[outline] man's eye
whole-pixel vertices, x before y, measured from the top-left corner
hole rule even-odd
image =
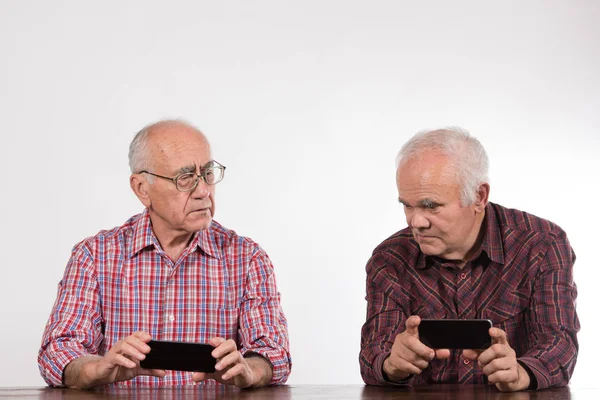
[[[429,210],[435,210],[438,206],[438,204],[427,204],[423,206],[425,207],[425,208]]]

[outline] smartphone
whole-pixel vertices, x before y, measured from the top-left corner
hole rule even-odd
[[[157,369],[200,372],[215,372],[216,359],[210,354],[215,348],[208,344],[183,342],[151,340],[148,344],[151,349],[144,360],[141,360],[140,367],[147,369]]]
[[[435,349],[485,349],[491,346],[491,338],[489,334],[489,330],[492,326],[491,320],[485,319],[468,319],[464,320],[454,319],[422,319],[418,327],[420,341],[429,347]]]

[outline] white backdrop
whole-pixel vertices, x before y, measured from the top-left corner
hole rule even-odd
[[[227,166],[227,177],[217,188],[217,221],[259,242],[273,259],[290,331],[293,368],[289,383],[361,383],[358,360],[360,329],[365,316],[364,267],[374,246],[406,224],[396,198],[393,163],[397,150],[416,130],[459,124],[480,139],[489,152],[491,163],[491,201],[528,211],[558,223],[566,230],[578,257],[574,272],[579,291],[578,310],[582,325],[579,358],[572,386],[594,385],[598,373],[594,352],[598,329],[598,211],[600,159],[600,15],[597,1],[348,1],[105,1],[101,2],[0,0],[0,210],[1,277],[0,284],[0,386],[42,386],[35,361],[42,332],[73,244],[99,230],[115,227],[143,208],[128,187],[127,147],[134,133],[149,122],[166,117],[182,117],[197,125],[211,139],[215,159]]]

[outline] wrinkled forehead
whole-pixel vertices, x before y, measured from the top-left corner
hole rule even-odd
[[[205,136],[200,131],[184,125],[169,129],[152,132],[150,139],[150,152],[153,164],[159,167],[165,168],[173,172],[185,169],[187,172],[191,169],[196,170],[211,161],[211,155],[210,146]]]
[[[459,182],[458,169],[455,162],[452,158],[437,151],[432,151],[416,155],[402,162],[398,167],[396,175],[397,184],[399,189],[405,186],[413,187],[418,186],[438,187],[456,186]]]

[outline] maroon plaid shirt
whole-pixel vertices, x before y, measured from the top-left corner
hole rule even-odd
[[[383,378],[382,366],[391,349],[395,336],[404,331],[406,319],[412,315],[434,319],[464,319],[483,318],[492,320],[493,324],[507,333],[508,343],[516,352],[519,362],[525,365],[536,378],[538,389],[567,385],[575,366],[578,350],[576,334],[580,326],[575,310],[576,288],[573,278],[574,253],[563,230],[551,222],[520,211],[488,203],[484,225],[486,231],[479,254],[461,269],[442,259],[422,254],[409,229],[403,229],[387,239],[375,249],[367,265],[367,318],[362,330],[360,358],[361,373],[365,383],[376,385],[391,384]],[[449,383],[486,383],[486,377],[475,363],[462,359],[460,350],[454,350],[448,360],[433,360],[422,373],[407,380],[404,384]]]
[[[243,237],[213,221],[208,229],[199,232],[176,262],[171,261],[162,249],[152,230],[150,219],[147,211],[133,217],[122,226],[109,231],[102,231],[76,245],[59,286],[57,299],[45,329],[38,358],[38,364],[42,376],[49,385],[61,387],[63,371],[67,364],[78,357],[89,354],[103,355],[118,341],[137,331],[147,331],[154,339],[193,342],[207,342],[210,338],[218,336],[236,341],[242,353],[251,351],[267,358],[273,365],[272,385],[284,383],[289,375],[291,366],[286,319],[281,308],[272,264],[265,252],[250,239]],[[129,386],[193,385],[192,372],[168,371],[164,378],[141,376],[114,385]]]

